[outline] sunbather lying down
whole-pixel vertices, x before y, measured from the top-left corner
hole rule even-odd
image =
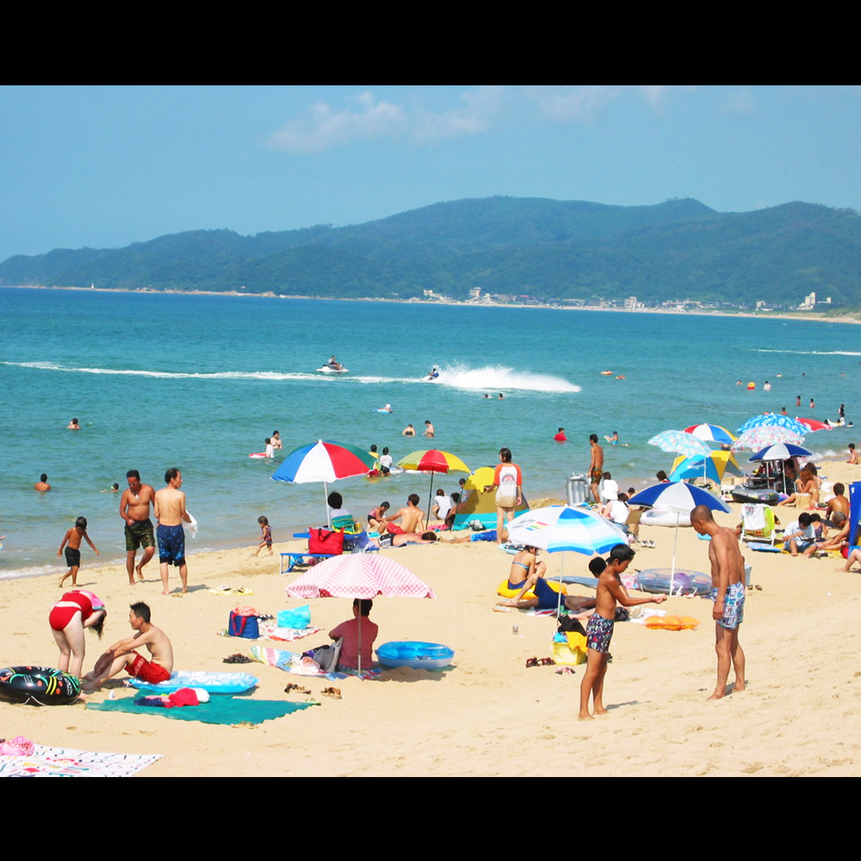
[[[440,538],[436,532],[432,531],[425,532],[384,533],[377,539],[370,539],[370,542],[382,547],[396,547],[414,544],[451,543],[461,543],[471,541],[474,533],[468,533],[462,537],[450,539]]]

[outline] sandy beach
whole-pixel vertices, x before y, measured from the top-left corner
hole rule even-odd
[[[44,708],[0,702],[4,737],[23,735],[40,745],[129,754],[162,754],[141,776],[507,776],[570,775],[621,776],[848,776],[861,774],[861,685],[856,656],[861,646],[861,574],[836,572],[843,561],[834,557],[810,559],[744,551],[758,589],[749,590],[740,640],[747,655],[747,691],[716,701],[706,700],[714,685],[715,663],[710,601],[696,598],[670,598],[662,609],[700,620],[698,629],[685,631],[652,630],[634,622],[617,625],[604,691],[609,714],[586,724],[576,721],[582,666],[572,674],[557,674],[554,666],[525,667],[526,658],[550,655],[555,620],[521,611],[495,612],[496,588],[508,572],[511,557],[490,543],[407,547],[387,551],[435,589],[437,600],[378,598],[372,616],[381,628],[377,643],[407,639],[445,643],[456,650],[453,669],[439,673],[402,669],[385,671],[381,681],[341,680],[342,700],[320,696],[330,680],[295,676],[265,664],[225,665],[222,659],[238,651],[249,655],[251,641],[220,637],[233,606],[250,605],[266,615],[310,602],[313,623],[324,631],[294,643],[259,640],[259,644],[295,651],[324,643],[327,631],[350,616],[349,599],[288,600],[283,590],[298,574],[278,574],[278,552],[302,547],[302,541],[276,543],[276,555],[253,558],[251,548],[189,556],[189,595],[162,596],[156,563],[148,566],[145,583],[129,586],[123,567],[97,565],[86,551],[78,585],[100,594],[110,610],[103,641],[88,633],[86,670],[105,646],[129,634],[128,605],[142,599],[151,605],[154,623],[172,638],[178,670],[248,671],[260,678],[254,699],[305,701],[308,697],[283,692],[291,680],[310,689],[319,705],[249,728],[170,720],[143,708],[140,714],[116,714],[89,709],[82,703]],[[48,609],[61,594],[55,577],[4,581],[0,586],[7,623],[2,633],[2,665],[56,665],[57,650],[47,623]],[[671,565],[673,530],[644,526],[640,537],[655,540],[656,548],[639,550],[632,567],[640,569]],[[680,530],[677,565],[708,572],[707,547],[690,528]],[[824,462],[819,471],[832,483],[861,477],[846,463]],[[117,681],[91,697],[92,702],[134,694]],[[586,574],[586,557],[565,553],[565,574]],[[227,584],[254,592],[245,596],[211,594],[209,590]],[[560,556],[546,555],[550,576],[559,570]],[[718,523],[735,526],[738,517],[718,514]],[[795,516],[794,509],[779,509],[784,525]],[[594,594],[588,587],[568,586],[571,594]]]

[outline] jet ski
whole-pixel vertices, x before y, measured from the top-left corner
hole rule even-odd
[[[439,370],[438,366],[434,365],[430,373],[423,377],[421,381],[433,381],[439,378]]]

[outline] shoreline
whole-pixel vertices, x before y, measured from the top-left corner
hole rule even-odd
[[[850,312],[834,317],[817,311],[777,312],[724,311],[712,310],[676,310],[652,307],[635,309],[588,306],[565,307],[555,303],[503,303],[452,299],[447,297],[444,302],[420,299],[399,299],[368,297],[352,298],[309,296],[277,294],[270,291],[253,293],[234,290],[226,291],[179,290],[171,289],[161,290],[142,288],[133,290],[90,287],[27,285],[4,285],[4,289],[30,290],[50,290],[157,295],[161,294],[191,296],[225,296],[315,301],[359,302],[416,305],[441,305],[486,308],[496,308],[539,309],[543,310],[604,312],[628,314],[645,314],[711,316],[733,318],[776,319],[781,320],[824,322],[847,324],[861,324],[861,315]]]

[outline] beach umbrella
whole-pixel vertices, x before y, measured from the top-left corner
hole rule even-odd
[[[795,457],[810,457],[813,453],[807,449],[799,445],[788,443],[778,443],[763,448],[750,456],[749,460],[753,461],[770,460],[772,461],[777,460],[783,461]]]
[[[670,586],[670,594],[672,594],[673,580],[675,569],[679,523],[682,514],[689,514],[697,505],[706,505],[710,510],[731,513],[731,509],[720,499],[708,491],[682,481],[664,482],[651,486],[636,494],[628,501],[630,505],[641,505],[661,508],[676,513],[676,521]]]
[[[373,467],[375,461],[373,456],[359,447],[335,442],[319,440],[297,448],[287,455],[271,478],[277,481],[283,481],[291,483],[305,483],[322,482],[324,486],[324,500],[328,497],[327,483],[350,477],[367,474]],[[327,505],[327,523],[331,524]]]
[[[680,454],[686,457],[701,456],[707,455],[712,451],[706,443],[692,434],[677,430],[666,430],[648,440],[649,444],[658,446],[662,451],[673,452]]]
[[[730,431],[722,426],[704,423],[687,427],[684,432],[689,433],[706,442],[713,442],[723,444],[731,444],[736,438]]]
[[[592,509],[583,507],[551,506],[524,512],[513,519],[508,525],[509,543],[532,546],[551,552],[573,551],[587,555],[608,552],[619,543],[628,544],[628,537],[621,528]],[[557,614],[561,606],[561,589],[557,593]],[[562,581],[562,563],[558,580]]]
[[[782,463],[787,460],[794,457],[808,457],[812,456],[812,452],[801,446],[796,444],[780,442],[765,447],[751,455],[749,461],[779,461],[781,464],[781,473],[783,480],[783,485],[784,493],[787,493],[786,474],[782,467]]]
[[[426,527],[429,522],[430,512],[432,504],[433,484],[433,478],[436,473],[446,474],[453,471],[471,473],[470,468],[458,457],[451,453],[434,449],[411,452],[396,464],[403,469],[430,473],[430,481],[429,500],[426,521]]]
[[[794,432],[798,435],[803,436],[809,431],[805,425],[790,416],[772,413],[768,413],[752,417],[738,428],[739,435],[753,428],[764,427],[778,427],[785,428]]]
[[[408,597],[436,599],[433,590],[402,564],[393,559],[378,553],[355,553],[331,557],[312,567],[298,577],[285,591],[290,598],[308,599],[322,597],[372,599],[378,596],[389,597]],[[358,619],[359,655],[359,677],[361,677],[361,614]]]
[[[780,443],[792,443],[797,445],[804,441],[804,435],[787,428],[779,426],[762,426],[752,428],[742,433],[731,445],[731,451],[736,452],[743,450],[757,451],[768,446]]]
[[[572,551],[588,555],[607,552],[618,543],[627,543],[627,536],[621,528],[592,509],[566,506],[550,506],[524,512],[513,519],[508,526],[509,540],[511,544],[532,546],[551,552]]]
[[[743,470],[736,460],[732,451],[712,451],[708,456],[686,458],[682,456],[677,457],[673,464],[672,471],[669,477],[670,482],[701,477],[709,479],[717,483],[721,483],[725,474],[740,476],[743,475]]]

